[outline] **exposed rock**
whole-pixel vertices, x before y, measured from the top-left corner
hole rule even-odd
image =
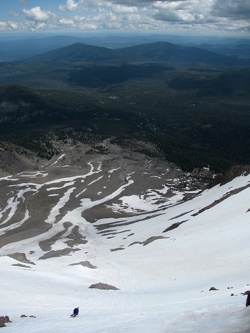
[[[99,283],[92,284],[89,288],[92,289],[110,290],[118,290],[120,289],[116,287],[108,284],[99,282]]]
[[[68,266],[74,266],[79,265],[92,269],[97,269],[97,266],[92,265],[89,261],[82,261],[78,263],[73,263]]]
[[[119,251],[124,250],[126,249],[124,247],[120,247],[118,248],[110,249],[111,252]]]
[[[24,318],[28,318],[28,317],[32,318],[36,318],[36,316],[32,315],[27,316],[27,315],[24,314],[19,317]]]
[[[5,323],[7,323],[11,322],[11,321],[9,317],[10,316],[5,315],[7,316],[0,316],[0,327],[5,327],[6,326]]]
[[[192,216],[196,216],[213,207],[219,204],[223,201],[234,195],[239,194],[237,193],[241,192],[250,187],[250,184],[248,184],[242,187],[238,188],[237,188],[231,191],[230,191],[222,197],[216,200],[207,206],[202,208],[198,211],[196,213],[192,214]]]
[[[25,268],[31,268],[31,267],[26,265],[20,264],[13,264],[10,266],[15,266]]]
[[[158,236],[153,236],[151,237],[146,240],[142,242],[134,242],[129,245],[130,246],[138,244],[143,244],[141,245],[145,246],[151,243],[156,240],[169,238],[170,237]]]
[[[213,287],[212,287],[208,290],[210,291],[214,291],[219,290],[217,288]]]
[[[181,225],[181,224],[186,222],[189,220],[184,220],[186,221],[180,221],[182,222],[175,223],[170,226],[163,231],[164,233],[174,229]]]
[[[0,317],[0,327],[5,327],[6,326],[5,323],[4,317]]]
[[[35,263],[31,262],[33,261],[28,260],[25,254],[26,253],[15,253],[11,254],[8,256],[14,259],[23,263],[35,265]]]
[[[9,316],[6,315],[5,318],[5,322],[7,323],[12,321],[10,319]]]
[[[36,154],[22,147],[6,142],[0,142],[0,173],[7,174],[13,174],[24,171],[25,170],[36,170],[39,164],[38,161]]]
[[[51,258],[57,258],[55,257],[65,256],[73,252],[79,251],[81,250],[77,248],[77,249],[66,248],[64,249],[55,251],[53,250],[48,252],[39,258],[39,260],[43,260]]]

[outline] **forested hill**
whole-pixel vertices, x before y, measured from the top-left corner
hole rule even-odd
[[[29,149],[41,156],[49,159],[58,153],[54,143],[57,139],[76,144],[80,142],[90,144],[94,150],[103,153],[102,141],[110,138],[121,146],[143,151],[151,156],[156,152],[148,151],[144,143],[152,144],[166,160],[177,164],[184,170],[192,170],[197,167],[209,166],[218,173],[236,164],[250,164],[249,106],[250,66],[239,65],[248,61],[221,55],[197,48],[180,46],[165,42],[157,42],[116,49],[94,46],[78,43],[42,54],[25,61],[0,63],[0,141],[7,141]],[[137,145],[138,140],[144,144]]]
[[[183,63],[198,63],[219,65],[228,66],[250,65],[250,59],[241,59],[216,53],[195,47],[185,46],[181,46],[166,42],[157,42],[116,49],[110,49],[105,47],[101,47],[77,43],[68,46],[44,53],[38,55],[28,59],[30,61],[72,62],[83,61],[87,61],[92,63],[97,62],[110,62],[114,63],[127,62],[138,62]]]

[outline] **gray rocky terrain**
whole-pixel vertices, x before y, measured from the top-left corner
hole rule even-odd
[[[82,226],[83,220],[87,223],[94,223],[99,220],[105,221],[96,227],[98,232],[111,237],[119,218],[138,216],[138,220],[143,219],[143,214],[150,212],[155,215],[159,209],[164,209],[195,196],[206,187],[211,175],[207,169],[196,171],[192,173],[183,172],[178,166],[166,161],[159,156],[152,158],[130,149],[126,149],[113,144],[108,139],[100,144],[105,153],[101,153],[92,147],[78,143],[73,145],[70,141],[66,143],[54,142],[59,153],[50,160],[39,159],[35,154],[22,148],[6,143],[1,143],[0,159],[1,163],[0,194],[0,242],[2,247],[12,243],[39,236],[39,245],[44,253],[41,259],[46,259],[52,256],[65,255],[78,250],[77,245],[88,243],[88,235]],[[52,250],[52,246],[59,239],[64,239],[65,247],[59,251]],[[7,247],[8,254],[17,255],[14,251]],[[150,146],[146,148],[154,150],[154,146]],[[79,223],[74,223],[78,219]]]

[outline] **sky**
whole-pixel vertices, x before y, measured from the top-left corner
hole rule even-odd
[[[249,36],[250,30],[250,0],[170,0],[164,1],[142,0],[26,0],[0,0],[0,34],[8,32],[19,33],[37,32],[44,33],[63,33],[68,32],[88,33],[92,32],[99,33],[153,33],[223,35]]]

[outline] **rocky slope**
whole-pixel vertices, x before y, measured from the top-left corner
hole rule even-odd
[[[111,144],[109,139],[101,143],[102,149],[105,153],[100,153],[92,147],[78,143],[72,146],[72,142],[65,143],[55,142],[54,144],[60,153],[49,161],[40,159],[30,152],[14,145],[2,143],[0,152],[2,175],[0,179],[0,190],[1,194],[0,205],[0,245],[6,247],[7,254],[13,254],[12,243],[34,238],[44,252],[43,259],[56,255],[64,255],[76,251],[77,245],[88,242],[85,223],[92,223],[101,219],[114,219],[129,216],[139,216],[143,220],[143,214],[149,211],[156,215],[159,209],[163,209],[194,196],[206,187],[211,175],[208,170],[201,170],[192,174],[183,172],[178,166],[165,161],[159,157],[154,159],[140,153]],[[59,239],[63,241],[65,245],[64,249],[57,252],[51,250],[53,246]],[[113,223],[101,225],[100,232],[112,233]],[[75,216],[79,216],[79,224],[71,223]]]

